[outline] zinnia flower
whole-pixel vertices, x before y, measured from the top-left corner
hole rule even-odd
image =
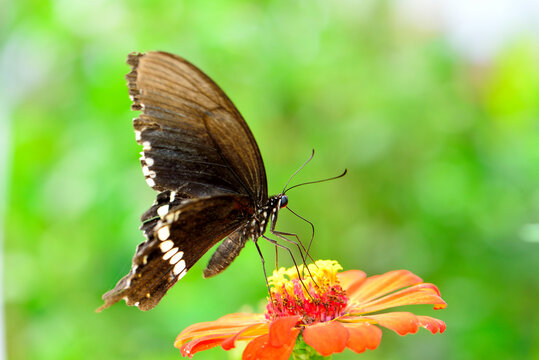
[[[435,285],[422,282],[421,278],[406,270],[399,270],[369,277],[362,271],[354,270],[338,273],[342,268],[336,261],[320,260],[306,268],[302,267],[276,270],[268,280],[271,287],[271,296],[265,314],[236,313],[227,315],[215,321],[191,325],[180,333],[175,342],[175,346],[180,349],[182,355],[191,357],[197,352],[220,345],[225,351],[233,348],[238,340],[250,341],[243,353],[243,359],[288,359],[293,351],[304,351],[305,346],[298,345],[302,341],[324,357],[341,352],[346,348],[358,353],[377,348],[381,340],[382,332],[379,326],[395,331],[400,335],[417,332],[421,326],[434,333],[445,331],[445,322],[431,317],[415,315],[409,312],[378,312],[393,307],[417,304],[433,304],[435,309],[444,309],[446,305]]]

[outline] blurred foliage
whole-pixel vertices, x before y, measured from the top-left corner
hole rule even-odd
[[[229,95],[242,112],[257,139],[266,164],[271,194],[278,192],[314,147],[317,155],[294,182],[333,176],[347,167],[350,174],[341,180],[291,190],[290,207],[317,225],[312,257],[336,259],[348,269],[361,269],[370,275],[404,267],[439,286],[450,307],[438,313],[425,306],[422,313],[437,316],[448,323],[446,334],[433,336],[426,331],[405,338],[385,330],[380,348],[360,355],[363,359],[498,359],[539,357],[538,301],[539,189],[539,55],[537,45],[525,37],[509,45],[488,64],[471,64],[453,50],[440,32],[421,32],[396,20],[389,2],[359,1],[224,1],[220,2],[148,0],[122,1],[21,0],[0,2],[0,52],[2,108],[9,118],[10,146],[4,254],[7,342],[9,359],[178,359],[180,353],[171,346],[175,337],[185,326],[242,310],[258,310],[267,293],[256,248],[250,243],[231,267],[217,278],[203,280],[201,274],[207,255],[169,293],[158,307],[146,314],[122,303],[96,315],[101,295],[128,271],[136,244],[143,239],[137,220],[156,195],[145,184],[138,161],[139,146],[135,143],[124,76],[129,69],[123,62],[130,51],[164,50],[182,55],[208,73]],[[277,228],[309,238],[309,226],[283,211]],[[237,358],[240,353],[216,349],[195,355],[197,359]],[[263,244],[268,263],[272,263],[273,247]],[[360,357],[348,350],[334,359]],[[287,256],[280,254],[281,265],[291,264]]]

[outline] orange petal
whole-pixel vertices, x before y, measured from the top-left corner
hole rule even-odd
[[[290,337],[293,335],[292,331],[294,327],[301,317],[297,315],[280,318],[274,321],[270,324],[269,331],[269,338],[270,344],[274,347],[279,347],[289,342]]]
[[[209,338],[202,337],[192,341],[180,347],[179,348],[181,353],[184,357],[188,356],[190,359],[197,352],[206,350],[217,346],[221,344],[224,338],[207,337]],[[175,343],[176,348],[177,347]]]
[[[359,270],[348,270],[337,274],[337,277],[342,288],[348,293],[353,293],[357,287],[366,279],[366,275],[363,271]]]
[[[348,329],[350,336],[347,345],[348,348],[357,353],[363,352],[367,349],[373,350],[377,348],[381,340],[382,334],[381,329],[374,325],[367,323],[351,324],[345,323],[347,324],[342,324]]]
[[[259,314],[246,314],[239,313],[235,314],[229,314],[215,321],[198,323],[190,326],[183,330],[177,337],[174,346],[178,348],[189,341],[199,338],[211,335],[217,337],[230,336],[252,325],[259,324],[265,324],[266,328],[265,332],[267,332],[267,323],[263,315]]]
[[[339,353],[343,351],[348,343],[349,333],[347,329],[340,323],[336,321],[330,321],[316,324],[310,326],[306,326],[303,332],[303,336],[305,343],[313,348],[323,356],[328,356],[334,353]]]
[[[434,318],[426,316],[417,316],[417,317],[419,321],[419,325],[430,331],[434,334],[438,332],[442,333],[444,332],[446,328],[446,323],[441,320]]]
[[[381,326],[385,327],[392,330],[396,332],[400,335],[405,335],[409,333],[416,333],[419,328],[419,320],[414,314],[407,312],[394,312],[390,313],[373,315],[369,315],[368,318],[373,319]]]
[[[236,313],[226,315],[214,321],[197,323],[189,326],[182,331],[178,337],[187,337],[187,334],[194,334],[205,331],[220,330],[230,328],[241,328],[250,325],[250,324],[264,322],[263,316],[259,314],[252,314]]]
[[[351,312],[364,313],[368,313],[398,306],[421,304],[434,304],[434,309],[444,309],[447,305],[439,295],[439,291],[435,285],[426,283],[422,283],[393,293],[382,297],[375,300],[354,306]]]
[[[422,279],[407,270],[398,270],[394,271],[391,271],[381,275],[377,275],[369,277],[362,282],[352,291],[347,291],[348,297],[352,300],[359,303],[377,298],[384,295],[407,286],[418,284],[422,282]]]
[[[182,355],[192,357],[195,353],[212,348],[216,346],[221,345],[225,350],[229,350],[235,346],[235,340],[242,340],[251,339],[264,334],[268,333],[268,324],[255,324],[236,332],[225,332],[217,333],[214,331],[208,333],[208,335],[198,335],[189,341],[176,341],[174,345],[175,347],[179,348]]]
[[[288,360],[291,354],[298,335],[300,331],[299,329],[292,329],[291,336],[286,344],[285,342],[282,346],[276,347],[272,346],[269,341],[269,335],[263,335],[250,342],[245,349],[242,356],[242,360]]]
[[[267,333],[268,328],[266,324],[253,324],[236,333],[235,335],[226,339],[222,341],[221,345],[224,350],[229,350],[235,347],[235,341],[248,338],[252,338],[254,336],[258,336]]]

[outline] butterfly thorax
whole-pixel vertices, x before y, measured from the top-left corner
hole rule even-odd
[[[288,197],[283,194],[278,194],[270,197],[265,205],[257,208],[250,221],[247,226],[244,227],[243,231],[244,235],[248,236],[252,239],[255,240],[264,234],[267,226],[276,222],[279,210],[287,205],[288,201]]]

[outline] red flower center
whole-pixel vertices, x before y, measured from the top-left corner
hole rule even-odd
[[[318,322],[324,322],[332,320],[343,315],[343,312],[346,307],[348,299],[345,292],[337,281],[333,271],[328,271],[327,267],[321,268],[319,261],[319,268],[310,270],[316,275],[303,277],[300,279],[295,276],[291,276],[292,272],[288,271],[287,277],[294,277],[296,278],[284,280],[282,276],[275,273],[270,282],[274,285],[271,292],[272,300],[268,302],[267,309],[265,316],[270,321],[280,317],[295,315],[300,315],[302,323],[306,325]],[[278,275],[280,279],[275,279]]]

